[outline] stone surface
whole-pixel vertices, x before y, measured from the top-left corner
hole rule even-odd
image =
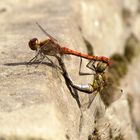
[[[139,98],[140,98],[139,91],[139,83],[140,79],[139,70],[140,68],[139,63],[140,57],[138,57],[138,58],[134,60],[132,64],[129,68],[129,70],[128,74],[125,78],[123,82],[123,88],[127,94],[128,96],[129,106],[130,116],[133,124],[133,128],[137,130],[138,134],[139,137],[140,135],[140,122],[139,115],[140,111],[139,109],[140,105]]]
[[[51,66],[43,64],[36,68],[33,66],[26,67],[27,62],[34,56],[34,52],[29,49],[28,42],[31,38],[36,37],[40,39],[47,38],[34,22],[38,22],[43,26],[45,30],[58,39],[61,44],[67,47],[86,53],[87,49],[83,39],[83,35],[93,46],[94,52],[97,55],[104,55],[109,57],[116,52],[123,53],[124,45],[126,39],[132,31],[137,37],[139,34],[139,23],[138,2],[139,1],[125,0],[124,4],[121,0],[107,0],[106,2],[99,0],[83,0],[79,1],[69,0],[42,0],[38,1],[28,0],[23,1],[19,0],[9,1],[11,0],[0,0],[0,24],[1,28],[0,43],[0,139],[44,139],[61,140],[66,139],[79,140],[77,139],[85,140],[89,138],[96,126],[94,112],[96,111],[96,107],[102,107],[104,113],[104,107],[100,98],[97,96],[90,109],[83,110],[83,118],[80,124],[80,117],[81,113],[76,102],[70,93],[61,74],[56,72]],[[139,85],[139,73],[138,69],[139,57],[131,65],[128,73],[124,80],[122,78],[122,88],[125,94],[117,101],[110,106],[106,111],[105,116],[98,121],[97,124],[99,131],[100,139],[110,139],[110,130],[113,131],[113,136],[120,136],[127,140],[131,139],[138,140],[137,134],[140,130],[139,121]],[[72,78],[77,83],[90,83],[93,77],[89,76],[83,78],[78,76],[79,58],[73,57],[65,58],[65,60],[68,71]],[[126,20],[122,18],[122,9],[127,7],[132,15],[127,18]],[[130,93],[134,101],[133,109],[131,112],[127,97],[127,93]],[[88,95],[80,93],[79,92],[80,98],[83,102],[88,99]],[[128,86],[124,86],[126,82]],[[127,25],[129,21],[129,27]]]

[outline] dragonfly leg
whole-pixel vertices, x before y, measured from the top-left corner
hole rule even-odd
[[[96,71],[95,62],[97,61],[93,60],[90,60],[88,64],[85,66],[91,70]],[[90,66],[91,64],[92,62],[92,67]]]
[[[39,61],[38,59],[39,63],[35,68],[36,68],[41,64],[42,64],[45,57],[46,56],[41,55],[41,57]]]
[[[41,58],[37,61],[39,61],[39,63],[36,67],[36,68],[41,64],[42,64],[44,59],[46,58],[51,64],[51,66],[52,66],[59,69],[60,71],[61,69],[59,66],[55,65],[53,61],[48,57],[47,56],[40,53]]]
[[[38,50],[37,49],[36,54],[27,64],[27,66],[31,64],[31,62],[35,62],[40,54],[40,50]]]
[[[45,56],[45,59],[46,57],[48,61],[53,65],[55,64],[53,62],[49,57]]]
[[[29,63],[34,62],[37,58],[37,56],[33,57],[29,62]]]
[[[61,68],[55,64],[54,63],[49,57],[45,56],[51,64],[53,66],[56,68],[58,68],[61,72]]]
[[[31,59],[27,64],[27,66],[31,64],[31,63],[36,61],[38,56],[37,54],[36,56]]]
[[[79,75],[83,75],[81,76],[88,75],[93,75],[95,73],[85,73],[81,71],[82,62],[82,58],[80,58],[80,62],[79,71]],[[88,64],[92,62],[91,61],[85,66],[88,67],[90,70],[91,68],[87,65],[90,65]],[[93,69],[92,68],[92,70],[93,70]]]

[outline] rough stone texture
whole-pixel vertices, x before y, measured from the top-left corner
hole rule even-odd
[[[115,52],[117,51],[122,53],[123,49],[122,46],[126,37],[126,34],[123,21],[121,17],[121,12],[122,6],[120,2],[119,1],[107,0],[106,2],[102,2],[102,0],[96,1],[89,0],[87,1],[82,1],[81,4],[81,17],[82,21],[81,23],[83,31],[83,33],[93,44],[93,45],[96,49],[95,48],[95,53],[98,55],[110,55]],[[103,50],[105,51],[100,51]]]
[[[133,124],[133,129],[137,130],[139,138],[140,136],[140,120],[139,116],[140,110],[139,111],[140,106],[139,97],[140,99],[139,90],[139,85],[140,79],[139,70],[140,68],[139,63],[140,57],[138,57],[138,58],[134,60],[131,66],[129,67],[129,71],[127,75],[123,81],[123,88],[127,94],[128,95],[129,107],[130,114],[131,120]]]
[[[59,73],[55,77],[51,66],[41,65],[36,69],[32,66],[27,68],[25,65],[35,54],[28,48],[28,40],[35,37],[42,39],[46,38],[46,37],[35,24],[36,21],[40,23],[47,31],[59,40],[61,44],[73,49],[83,52],[87,52],[86,47],[82,37],[86,37],[94,47],[94,51],[96,55],[102,55],[109,56],[116,52],[122,53],[124,48],[123,47],[126,39],[132,31],[140,40],[140,28],[139,24],[140,20],[138,10],[139,8],[138,1],[126,0],[123,2],[120,0],[108,0],[104,1],[100,0],[83,0],[79,1],[69,0],[41,0],[37,1],[31,0],[13,0],[0,0],[0,24],[1,28],[0,43],[0,138],[7,139],[44,139],[61,140],[66,139],[79,140],[77,139],[86,140],[91,135],[95,127],[94,116],[95,107],[102,105],[100,100],[95,100],[89,110],[83,110],[83,121],[81,130],[81,134],[79,131],[80,115],[80,111],[75,101],[70,94],[65,84],[63,77]],[[122,137],[127,140],[138,140],[137,133],[140,133],[139,106],[139,68],[138,64],[140,59],[138,57],[130,66],[128,74],[122,81],[122,88],[125,94],[119,100],[114,103],[107,109],[104,117],[96,123],[99,129],[100,139],[109,139],[110,129],[112,130],[113,135],[117,135]],[[89,83],[90,78],[92,81],[92,77],[78,77],[78,71],[79,59],[74,57],[71,59],[65,58],[68,71],[74,80],[78,83]],[[128,93],[132,96],[134,104],[132,108],[128,103],[127,97]],[[123,8],[128,9],[128,16],[123,19],[122,12]],[[83,95],[79,92],[81,100],[87,98],[87,95]],[[80,33],[79,27],[82,29]]]

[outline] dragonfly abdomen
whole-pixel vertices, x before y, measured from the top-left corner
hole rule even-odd
[[[76,56],[91,60],[100,61],[102,61],[108,64],[109,66],[110,64],[109,59],[107,57],[101,56],[92,56],[78,52],[79,51],[75,51],[65,47],[62,47],[61,50],[62,53],[63,51],[63,54],[75,55]]]

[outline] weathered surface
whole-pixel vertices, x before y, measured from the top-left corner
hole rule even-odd
[[[129,109],[130,113],[131,120],[133,125],[134,125],[133,128],[135,130],[138,132],[138,136],[140,137],[140,122],[139,113],[140,109],[139,111],[140,106],[139,97],[140,99],[139,90],[139,85],[140,79],[139,70],[140,68],[139,63],[140,57],[138,57],[138,58],[134,60],[132,64],[129,68],[129,70],[128,74],[123,81],[123,88],[127,94],[128,96]]]
[[[86,52],[86,46],[83,40],[82,36],[86,37],[94,47],[94,51],[96,55],[102,55],[109,56],[116,52],[123,53],[125,41],[131,31],[138,37],[140,33],[138,7],[138,1],[127,0],[123,3],[122,1],[107,0],[106,2],[99,0],[83,0],[79,1],[69,0],[41,0],[39,1],[27,0],[21,3],[20,0],[13,1],[7,0],[0,0],[0,24],[1,28],[0,43],[0,125],[0,138],[7,139],[44,139],[61,140],[66,139],[79,140],[77,139],[86,140],[91,135],[95,127],[94,116],[95,106],[100,105],[101,100],[94,102],[89,110],[83,110],[83,116],[82,127],[80,126],[80,111],[76,103],[66,86],[63,78],[60,74],[56,77],[52,71],[53,68],[47,65],[40,65],[36,70],[33,65],[27,68],[25,64],[35,55],[28,47],[28,40],[35,37],[42,39],[46,38],[46,37],[35,24],[36,21],[40,23],[43,27],[63,44],[72,49],[78,50],[82,52]],[[138,65],[139,59],[136,59],[134,63],[130,65],[130,69],[125,80],[122,80],[122,89],[127,93],[126,87],[131,94],[135,103],[131,111],[127,99],[127,94],[125,94],[120,99],[107,109],[105,116],[97,122],[97,126],[99,129],[101,139],[109,139],[110,135],[110,128],[114,136],[115,135],[120,136],[127,140],[132,139],[136,140],[137,138],[136,130],[140,132],[139,120],[139,88],[138,84],[140,79],[139,77]],[[89,83],[92,77],[78,77],[78,71],[79,59],[74,57],[71,59],[65,58],[67,68],[74,81],[81,83]],[[124,19],[122,15],[123,8],[127,8],[130,13]],[[86,95],[79,93],[81,99],[85,99]],[[81,127],[81,134],[79,131],[79,127]],[[80,33],[79,27],[81,27],[81,31]],[[127,83],[127,87],[123,83]],[[109,123],[109,127],[105,125]],[[135,127],[131,127],[133,123]]]

